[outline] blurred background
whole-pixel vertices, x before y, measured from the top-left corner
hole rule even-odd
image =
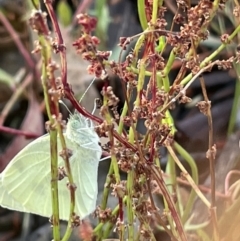
[[[28,18],[31,14],[30,3],[26,0],[0,0],[0,119],[0,126],[5,126],[33,133],[37,136],[41,136],[45,131],[44,126],[47,119],[45,111],[40,76],[39,56],[30,54],[34,47],[35,34],[29,28]],[[112,50],[111,59],[118,60],[120,51],[118,44],[119,38],[132,36],[142,31],[138,18],[137,1],[133,0],[55,0],[53,4],[61,25],[63,37],[67,48],[68,80],[79,99],[93,78],[87,74],[86,69],[88,64],[81,59],[72,46],[72,42],[76,39],[79,33],[75,18],[78,13],[87,12],[98,19],[97,29],[94,34],[101,39],[100,50]],[[233,69],[226,71],[214,68],[211,73],[204,74],[208,96],[212,103],[212,109],[214,132],[214,141],[217,146],[216,176],[217,190],[220,192],[224,190],[224,180],[227,174],[231,170],[239,168],[239,150],[238,143],[239,139],[240,113],[237,113],[237,121],[234,125],[229,122],[234,104],[238,106],[238,94],[239,89],[237,78],[238,73]],[[176,139],[193,157],[198,167],[201,184],[209,186],[209,165],[205,155],[208,148],[208,126],[206,116],[201,114],[195,104],[203,98],[199,80],[196,80],[187,91],[187,95],[194,101],[186,105],[177,105],[172,111],[177,130]],[[51,240],[51,228],[47,219],[33,215],[20,213],[7,210],[0,207],[0,241],[43,241]],[[232,0],[227,7],[219,13],[210,26],[208,39],[200,44],[198,50],[201,60],[211,54],[221,43],[220,36],[224,33],[231,33],[237,25],[232,15]],[[4,169],[10,160],[25,146],[32,140],[0,131],[0,172]],[[99,97],[103,84],[100,80],[96,80],[83,100],[83,106],[91,112],[93,106],[93,99]],[[114,91],[120,100],[118,111],[121,112],[124,102],[124,96],[119,78],[110,72],[109,85],[113,86]],[[168,23],[167,29],[170,29],[174,15],[177,9],[176,2],[171,0],[165,1],[166,11],[165,15]],[[101,197],[106,175],[108,171],[109,162],[100,162],[99,175],[99,201]],[[233,54],[237,45],[233,43],[217,57],[221,59],[227,58]],[[170,73],[170,80],[174,80],[181,66],[181,61],[176,60]],[[204,221],[206,211],[203,206],[200,214],[196,209],[196,219],[200,222]],[[125,51],[122,57],[122,62],[134,46],[134,41],[131,46]],[[109,202],[109,206],[113,207],[118,203],[113,196]],[[166,153],[162,149],[162,166],[166,164]],[[80,240],[77,229],[70,240]],[[169,240],[162,234],[158,235],[156,231],[157,240]],[[144,133],[146,128],[140,123],[138,127],[139,132]],[[66,120],[68,113],[64,106],[62,111]],[[166,58],[171,49],[169,48],[164,53]],[[197,1],[190,1],[193,6],[199,2]],[[49,28],[53,28],[48,17]],[[58,56],[54,55],[55,61],[59,61]],[[43,2],[42,9],[46,11]],[[91,218],[91,223],[97,222]],[[176,25],[174,31],[179,30]]]

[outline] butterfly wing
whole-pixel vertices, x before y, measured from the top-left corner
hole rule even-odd
[[[95,210],[98,191],[97,178],[98,170],[98,166],[102,151],[98,143],[100,139],[94,129],[93,123],[88,119],[78,113],[73,114],[75,115],[71,115],[67,125],[66,132],[67,139],[72,141],[75,145],[74,150],[77,150],[73,153],[74,157],[72,159],[73,161],[72,166],[73,176],[77,187],[76,192],[76,212],[80,217],[82,219],[90,213]]]
[[[1,205],[14,210],[32,213],[48,217],[52,215],[51,192],[51,188],[50,186],[51,182],[50,165],[51,167],[50,158],[50,135],[45,135],[32,142],[16,155],[1,174],[0,190],[4,192],[0,200]],[[67,180],[64,179],[58,183],[59,192],[60,214],[60,219],[67,220],[69,216],[69,191],[66,185]],[[64,165],[62,158],[59,158],[59,166]],[[8,205],[8,198],[11,197],[11,201]],[[67,147],[71,149],[71,145]]]
[[[50,148],[49,144],[50,139],[50,135],[45,135],[32,142],[20,152],[18,153],[1,174],[0,185],[0,205],[17,211],[28,212],[48,217],[52,215],[51,192],[50,181],[51,183],[50,162]],[[82,219],[92,212],[96,208],[97,188],[97,180],[98,164],[101,154],[101,149],[98,145],[93,145],[95,150],[82,147],[71,141],[65,136],[67,147],[73,150],[73,155],[70,159],[71,168],[73,172],[73,177],[77,187],[76,192],[76,213]],[[65,178],[58,182],[59,208],[60,219],[64,220],[68,220],[69,216],[70,198],[70,194],[67,185],[67,178]],[[63,158],[59,157],[59,166],[64,166]],[[57,146],[61,147],[60,142]]]
[[[97,182],[99,161],[102,153],[101,148],[98,144],[98,142],[94,142],[88,148],[80,147],[81,148],[76,148],[77,150],[74,155],[76,155],[74,158],[73,168],[72,168],[74,180],[77,186],[76,193],[76,212],[80,217],[81,219],[84,218],[95,210],[98,191],[98,184]]]
[[[48,201],[51,194],[50,189],[50,180],[49,176],[50,172],[50,164],[49,157],[50,159],[49,148],[49,135],[41,137],[32,142],[16,155],[6,168],[1,174],[2,178],[1,187],[11,198],[20,203],[23,209],[19,206],[11,205],[7,205],[7,207],[18,211],[27,211],[31,213],[38,214],[44,216],[51,216],[51,203]],[[4,200],[0,200],[2,205],[4,206],[2,202]]]
[[[2,176],[0,173],[0,191],[1,189],[0,196],[0,202],[1,206],[7,208],[20,211],[25,212],[27,212],[27,210],[10,195],[8,193],[3,187],[2,180]]]

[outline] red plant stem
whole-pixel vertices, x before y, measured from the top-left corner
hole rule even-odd
[[[61,32],[56,16],[56,15],[52,6],[52,1],[50,0],[44,0],[45,5],[48,11],[51,21],[53,25],[53,28],[56,34],[57,38],[57,46],[55,47],[55,51],[60,53],[61,67],[61,79],[63,86],[67,85],[67,66],[66,53],[66,49]]]
[[[181,222],[180,218],[177,212],[173,201],[168,191],[165,183],[161,176],[159,175],[159,171],[152,165],[150,166],[151,170],[151,171],[155,178],[161,190],[163,195],[166,200],[170,211],[174,221],[176,225],[176,229],[177,229],[181,240],[183,241],[187,241],[186,235],[184,231],[183,226]]]
[[[119,217],[121,224],[123,221],[123,217],[124,213],[123,208],[123,200],[120,196],[119,199]]]
[[[98,117],[93,115],[83,108],[75,98],[72,93],[72,92],[67,84],[66,87],[64,90],[65,96],[71,103],[75,109],[79,111],[82,115],[100,124],[103,123],[102,119],[98,118]],[[127,139],[126,139],[121,136],[115,131],[113,131],[113,135],[116,139],[127,147],[131,149],[135,152],[139,150],[132,144],[127,141]]]
[[[151,75],[152,82],[151,80],[152,84],[152,101],[154,105],[153,104],[154,110],[155,112],[156,105],[155,107],[156,99],[156,94],[157,90],[156,85],[157,80],[156,75],[157,75],[156,66],[157,62],[156,64],[153,60],[152,63],[153,66],[152,71],[152,77]]]
[[[155,141],[155,135],[153,135],[151,139],[151,145],[150,156],[149,161],[152,165],[154,159],[155,153],[154,143]]]
[[[35,65],[36,65],[31,56],[29,52],[28,52],[19,38],[18,34],[16,32],[7,19],[3,14],[4,13],[0,12],[0,20],[11,36],[16,45],[23,56],[29,67],[33,70],[35,70]]]
[[[152,69],[152,73],[151,80],[150,80],[152,84],[151,83],[152,91],[152,101],[153,111],[156,111],[157,107],[155,106],[156,100],[156,90],[157,92],[156,83],[157,79],[156,78],[156,64],[153,60],[152,63],[151,63],[153,67]],[[150,160],[152,163],[154,158],[155,152],[154,144],[155,140],[155,135],[152,135],[151,142],[151,149]]]
[[[40,136],[37,134],[26,132],[24,131],[11,128],[10,127],[0,126],[0,132],[4,132],[9,134],[18,135],[22,135],[26,137],[28,139],[36,138]]]

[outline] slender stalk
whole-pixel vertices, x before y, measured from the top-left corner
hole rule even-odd
[[[35,71],[35,67],[36,65],[32,57],[23,44],[20,39],[19,36],[14,29],[7,19],[3,14],[4,13],[0,12],[0,20],[11,36],[12,40],[14,41],[20,52],[24,58],[26,62],[30,68],[31,70]]]
[[[52,177],[51,184],[52,204],[52,209],[53,215],[52,214],[53,233],[54,241],[60,241],[60,232],[59,213],[59,209],[58,190],[58,157],[57,138],[57,131],[50,131],[50,142],[51,150],[50,148],[51,158],[51,179]]]
[[[152,24],[155,24],[158,16],[158,8],[160,4],[162,5],[163,0],[161,0],[161,4],[159,0],[153,0],[153,6],[152,15],[152,19],[151,17]]]
[[[56,129],[51,130],[51,128],[50,129],[50,141],[51,163],[51,184],[52,204],[52,208],[53,216],[52,214],[53,231],[53,235],[54,241],[60,241],[60,234],[59,215],[59,211],[58,188],[58,160],[57,137],[57,133]],[[55,121],[52,115],[52,111],[53,111],[50,107],[51,105],[48,90],[48,84],[49,86],[48,79],[48,66],[50,58],[51,50],[51,49],[47,42],[43,36],[40,36],[39,39],[42,48],[41,52],[43,65],[42,63],[42,83],[44,94],[44,98],[47,112],[51,127],[52,126],[54,126],[55,122]]]
[[[234,63],[234,68],[237,74],[236,79],[235,89],[233,101],[230,117],[229,121],[228,130],[227,132],[228,136],[231,135],[235,127],[237,117],[237,113],[239,108],[240,94],[240,67],[239,63]]]
[[[209,209],[211,206],[211,204],[209,202],[199,189],[198,187],[193,180],[184,167],[177,157],[171,146],[167,146],[168,151],[173,158],[176,163],[182,172],[182,173],[184,176],[188,181],[199,197],[205,204]]]
[[[102,240],[103,240],[109,237],[109,234],[115,224],[114,222],[110,221],[108,221],[105,228],[103,233]],[[117,205],[112,212],[112,215],[113,217],[118,215],[119,211],[119,205]],[[94,229],[94,233],[100,229],[100,227],[101,229],[103,225],[100,225],[103,223],[101,223]],[[127,199],[127,197],[126,195],[123,199],[123,203],[126,203]]]
[[[132,195],[134,179],[134,170],[130,170],[128,173],[127,180],[127,209],[128,223],[127,228],[128,226],[128,240],[130,241],[134,241],[134,230],[133,223],[134,215],[132,199]]]
[[[50,0],[44,0],[45,5],[47,9],[53,25],[53,28],[56,34],[57,40],[57,42],[55,48],[56,48],[55,51],[60,54],[61,66],[61,80],[64,87],[68,86],[67,81],[67,66],[66,53],[66,49],[61,32],[56,15],[52,5],[52,1]]]
[[[176,169],[176,165],[173,159],[169,154],[168,156],[168,160],[166,170],[166,174],[169,174],[170,178],[170,182],[165,184],[168,186],[169,184],[169,189],[171,194],[174,195],[176,195],[177,198],[176,203],[176,209],[179,215],[180,215],[179,200],[179,198],[177,196],[178,192],[177,191],[177,180]]]
[[[177,230],[181,241],[187,241],[186,235],[183,228],[181,221],[177,212],[173,201],[172,198],[169,193],[163,179],[162,178],[159,174],[157,169],[153,166],[151,166],[151,170],[154,177],[157,182],[164,197],[165,198],[174,221],[176,225],[176,228]]]
[[[200,64],[200,68],[202,69],[206,69],[206,66],[210,66],[211,61],[218,56],[221,52],[221,51],[225,49],[227,45],[226,43],[222,43],[215,51],[203,60]],[[183,85],[187,84],[187,83],[192,80],[195,76],[191,73],[184,78],[182,80],[180,84]],[[236,35],[240,32],[240,25],[236,27],[236,28],[228,38],[229,42],[231,42]],[[140,71],[132,66],[128,68],[132,69],[130,70],[137,74],[140,73],[138,72]],[[145,71],[145,75],[147,76],[151,76],[152,74],[153,73],[149,71]],[[157,72],[157,76],[161,77],[161,73],[159,72]],[[202,74],[205,71],[201,71]],[[146,31],[145,35],[147,33]]]
[[[200,68],[203,68],[210,63],[213,59],[219,55],[222,50],[226,48],[227,44],[226,43],[222,43],[215,51],[203,60],[200,64]],[[228,41],[231,42],[236,35],[240,32],[240,25],[235,28],[235,29],[232,33],[228,38]],[[193,76],[193,74],[191,73],[182,80],[181,83],[183,85],[189,82]]]
[[[204,80],[202,76],[200,76],[200,81],[204,98],[205,103],[207,103],[206,109],[207,107],[206,113],[208,121],[209,135],[209,141],[208,146],[207,157],[209,160],[210,171],[211,181],[211,209],[210,211],[213,225],[214,229],[214,236],[216,241],[220,240],[216,212],[216,202],[215,191],[216,187],[215,182],[215,163],[216,149],[213,143],[213,124],[211,110],[211,103],[208,98],[205,84]]]
[[[30,138],[35,138],[39,137],[39,135],[32,133],[16,129],[15,129],[8,127],[0,125],[0,131],[3,132],[14,135],[21,135],[26,137],[27,138],[32,139]]]
[[[196,185],[198,185],[199,181],[198,174],[198,170],[196,164],[194,160],[189,154],[186,150],[184,150],[175,140],[174,145],[174,146],[178,153],[186,160],[189,165],[191,170],[192,178]],[[182,221],[184,224],[189,216],[190,212],[191,213],[194,202],[195,201],[196,193],[193,188],[191,190],[186,206],[185,204],[185,209],[183,213],[182,220]]]
[[[148,24],[146,16],[145,7],[145,1],[143,0],[138,0],[138,5],[137,3],[138,9],[138,14],[141,26],[144,31],[147,28]]]
[[[175,59],[175,54],[173,50],[170,53],[167,63],[163,71],[162,72],[161,76],[162,76],[164,87],[165,91],[168,92],[170,87],[170,85],[168,75],[172,67],[173,63]]]

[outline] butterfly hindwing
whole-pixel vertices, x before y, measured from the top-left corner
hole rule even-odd
[[[79,165],[73,168],[73,176],[76,183],[77,184],[76,195],[78,202],[76,202],[76,210],[79,215],[81,219],[93,212],[96,206],[96,203],[98,191],[97,179],[98,175],[98,168],[99,162],[101,155],[101,148],[97,145],[94,150],[86,148],[79,151],[74,154],[78,157],[74,157],[74,163],[79,161]]]
[[[49,196],[51,201],[50,182],[50,177],[49,179],[50,171],[50,164],[49,157],[50,159],[49,144],[49,134],[39,138],[32,142],[16,155],[13,159],[8,165],[1,175],[2,175],[2,187],[8,194],[10,196],[29,212],[37,214],[44,216],[48,216],[51,212],[51,205],[48,204]],[[16,207],[12,207],[13,209],[19,211],[23,211],[14,208]]]
[[[23,212],[27,212],[26,208],[23,207],[23,205],[16,201],[13,197],[9,195],[7,191],[3,188],[2,180],[2,176],[0,173],[0,200],[1,206],[9,209],[17,210]]]
[[[0,190],[4,192],[2,200],[0,198],[1,205],[14,210],[33,213],[43,216],[50,217],[52,214],[51,191],[50,154],[50,138],[48,134],[39,138],[32,142],[16,155],[6,168],[1,175]],[[67,178],[65,178],[58,182],[59,205],[60,219],[64,220],[68,220],[70,203],[69,191],[67,187]],[[59,166],[64,166],[63,160],[59,156]],[[71,150],[71,142],[66,139],[67,145]],[[61,147],[60,143],[57,144]]]

